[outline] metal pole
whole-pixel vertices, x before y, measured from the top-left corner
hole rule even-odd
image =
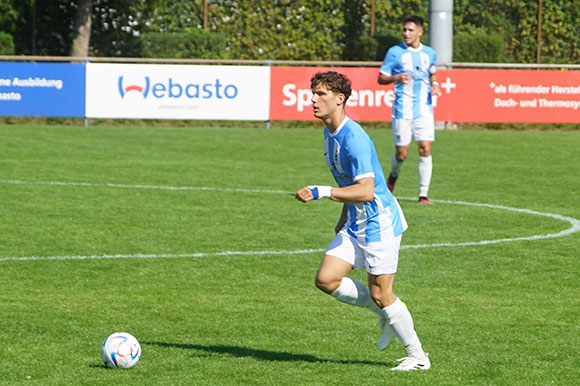
[[[429,45],[437,52],[437,64],[452,63],[453,37],[453,0],[430,0],[430,6],[429,29]]]
[[[206,30],[207,30],[208,8],[208,0],[204,0],[203,5],[204,9],[203,14],[203,29]]]
[[[31,51],[32,55],[36,55],[36,44],[37,22],[37,11],[36,2],[37,1],[33,0],[31,2],[32,9],[31,10],[31,25],[32,23],[31,30]]]
[[[453,0],[431,0],[429,7],[429,44],[435,51],[437,55],[437,65],[452,63],[453,53]],[[445,129],[451,127],[451,122],[435,121],[435,129]]]
[[[371,24],[370,35],[371,37],[374,36],[375,32],[375,6],[376,0],[372,0],[371,5]]]
[[[538,0],[538,13],[537,40],[537,48],[536,59],[538,64],[541,63],[541,53],[542,25],[542,0]]]

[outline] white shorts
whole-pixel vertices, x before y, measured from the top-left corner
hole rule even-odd
[[[350,264],[355,268],[364,269],[369,273],[373,275],[393,274],[397,272],[398,258],[402,235],[396,236],[387,234],[384,241],[367,243],[356,239],[349,235],[344,227],[335,237],[330,244],[325,254],[339,258]]]
[[[432,115],[415,119],[393,118],[392,121],[392,127],[395,146],[408,146],[411,142],[413,137],[417,141],[428,141],[432,142],[435,140],[434,119]]]

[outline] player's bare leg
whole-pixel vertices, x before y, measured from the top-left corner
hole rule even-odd
[[[432,142],[430,141],[419,141],[417,142],[418,146],[419,156],[422,157],[427,157],[431,155],[431,148]]]
[[[393,192],[395,184],[400,172],[403,163],[408,156],[409,146],[396,146],[396,151],[392,154],[391,159],[391,167],[387,182],[388,187],[391,192]]]
[[[355,306],[367,308],[381,316],[382,311],[372,299],[369,291],[363,284],[356,280],[345,276],[353,269],[352,265],[334,256],[329,255],[325,255],[322,261],[316,276],[315,283],[319,289],[340,301]]]
[[[386,275],[377,275],[367,274],[371,296],[374,302],[382,309],[392,304],[396,301],[397,297],[393,294],[392,290],[395,276],[394,274]]]
[[[334,256],[325,255],[320,265],[315,279],[315,283],[318,288],[327,294],[331,294],[338,289],[342,281],[343,277],[347,275],[353,269],[352,265]]]
[[[378,342],[378,349],[382,351],[388,347],[394,335],[394,331],[390,325],[388,319],[382,309],[395,302],[396,298],[392,291],[394,275],[382,275],[378,276],[367,274],[369,286],[371,293],[371,297],[373,300],[381,310],[379,317],[379,324],[382,332]]]
[[[386,320],[385,329],[379,341],[379,348],[381,348],[381,341],[390,339],[389,335],[393,333],[404,346],[407,351],[407,357],[403,358],[400,364],[391,370],[404,370],[402,371],[421,369],[425,370],[430,368],[430,362],[427,355],[423,350],[418,337],[415,331],[412,317],[406,306],[392,291],[395,274],[389,275],[379,275],[377,276],[369,274],[368,279],[372,298],[382,310]],[[385,348],[389,342],[382,342]]]

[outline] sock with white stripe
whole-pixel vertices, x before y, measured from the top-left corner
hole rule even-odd
[[[427,157],[419,157],[418,171],[419,183],[419,197],[427,197],[431,179],[432,173],[432,157],[431,155]]]
[[[383,312],[393,330],[395,335],[405,348],[408,356],[417,358],[418,359],[424,359],[425,355],[418,337],[415,330],[412,317],[406,305],[398,298],[393,304],[382,309]]]
[[[370,292],[363,284],[356,280],[347,277],[343,277],[340,285],[331,295],[338,300],[345,303],[360,307],[368,308],[379,315],[381,315],[382,311],[372,299],[370,295]]]
[[[391,157],[391,165],[390,174],[394,177],[398,177],[402,166],[404,162],[405,161],[401,161],[397,160],[396,156],[396,152],[394,152]]]

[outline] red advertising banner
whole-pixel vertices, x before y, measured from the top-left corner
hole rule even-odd
[[[271,75],[270,120],[317,120],[312,116],[310,79],[316,72],[327,71],[336,71],[344,74],[351,80],[353,92],[347,103],[347,114],[353,119],[359,121],[385,121],[390,120],[392,102],[394,97],[392,84],[387,87],[377,84],[379,72],[378,68],[372,68],[334,67],[330,68],[312,67],[271,67]]]
[[[470,122],[518,122],[559,123],[580,123],[580,71],[540,70],[490,70],[456,69],[454,70],[439,70],[437,74],[441,89],[442,95],[433,99],[435,119],[439,121]],[[331,70],[343,73],[351,79],[354,92],[347,103],[347,114],[352,118],[359,121],[389,121],[394,94],[392,85],[384,86],[378,84],[378,68],[338,68],[302,67],[272,67],[271,74],[270,120],[316,120],[312,115],[311,103],[310,78],[315,72]]]
[[[442,94],[438,99],[435,114],[436,120],[463,122],[501,122],[580,123],[580,71],[542,70],[478,70],[459,69],[437,71]]]

